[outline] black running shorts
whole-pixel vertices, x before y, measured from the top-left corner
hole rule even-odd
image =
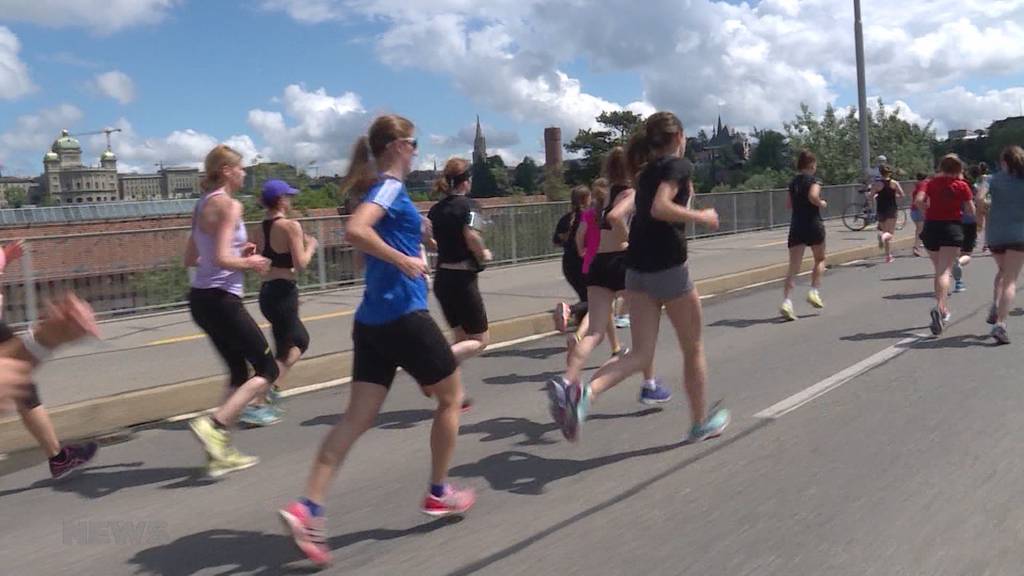
[[[457,365],[449,344],[439,328],[427,311],[417,311],[402,316],[388,323],[380,325],[371,325],[355,322],[353,329],[353,381],[368,382],[390,388],[399,367],[406,371],[423,387],[435,385],[455,373]]]
[[[615,292],[623,291],[625,287],[626,271],[626,252],[601,253],[595,255],[586,278],[586,286],[591,287],[599,287]]]
[[[434,281],[434,293],[441,306],[445,319],[451,328],[461,328],[466,334],[471,335],[483,334],[488,331],[488,320],[483,300],[478,287],[478,274],[474,271],[439,268],[436,273]]]
[[[928,251],[937,251],[942,247],[952,247],[961,248],[964,244],[964,228],[962,223],[958,221],[926,221],[920,237],[925,247]]]

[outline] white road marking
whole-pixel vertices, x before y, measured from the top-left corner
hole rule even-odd
[[[910,345],[926,338],[926,336],[916,334],[912,337],[904,339],[895,344],[781,401],[770,407],[755,414],[754,418],[765,419],[777,419],[824,395],[872,369],[908,351]]]

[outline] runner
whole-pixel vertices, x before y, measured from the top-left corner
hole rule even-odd
[[[806,301],[819,310],[825,307],[820,294],[821,279],[825,269],[825,249],[826,233],[820,211],[827,207],[827,202],[821,198],[821,181],[815,176],[817,165],[815,155],[808,150],[803,150],[799,156],[797,168],[800,173],[793,179],[789,187],[788,203],[792,211],[791,222],[788,240],[789,256],[789,266],[784,287],[784,300],[780,308],[783,318],[794,322],[797,318],[790,296],[803,261],[805,248],[810,247],[812,251],[814,262],[810,289]]]
[[[595,397],[652,364],[659,330],[661,311],[664,306],[676,332],[684,362],[684,383],[690,406],[692,425],[686,440],[696,442],[721,435],[729,421],[729,412],[716,406],[711,408],[709,416],[705,404],[706,375],[707,369],[701,334],[702,314],[699,296],[691,280],[687,266],[686,223],[700,223],[714,231],[718,225],[718,215],[714,209],[693,210],[687,206],[693,195],[692,165],[682,157],[685,149],[685,137],[682,124],[673,113],[659,112],[650,116],[639,131],[631,139],[627,152],[632,174],[636,174],[635,215],[630,229],[627,256],[626,293],[630,300],[632,351],[605,364],[588,384],[563,387],[552,381],[548,387],[551,410],[562,426],[563,434],[571,441],[577,439],[580,427],[586,419],[590,403]]]
[[[354,356],[348,408],[343,419],[327,434],[314,461],[303,496],[279,512],[300,550],[317,566],[330,563],[330,551],[325,536],[324,507],[328,485],[356,441],[374,423],[399,367],[415,378],[426,395],[435,397],[437,404],[431,434],[432,469],[429,488],[420,511],[434,517],[465,513],[476,500],[472,491],[452,488],[446,480],[458,433],[462,390],[459,370],[451,349],[427,310],[427,268],[421,253],[425,225],[402,182],[412,167],[417,147],[413,123],[399,116],[381,116],[372,123],[368,136],[358,139],[348,176],[372,169],[369,164],[371,151],[380,177],[353,214],[346,233],[347,241],[366,255],[366,291],[355,316],[353,331]]]
[[[582,255],[582,269],[584,284],[588,287],[587,292],[588,310],[579,323],[577,328],[571,337],[567,339],[567,367],[575,349],[590,329],[590,294],[588,280],[589,273],[600,246],[601,230],[595,223],[607,204],[610,189],[607,180],[600,177],[591,184],[591,205],[582,213],[581,222],[574,240],[578,253]],[[606,332],[613,355],[621,354],[623,351],[616,333],[613,327],[608,325]],[[587,226],[588,220],[592,225]]]
[[[892,263],[896,260],[892,253],[891,243],[895,232],[898,209],[898,199],[903,197],[904,193],[900,184],[892,179],[893,172],[890,166],[884,164],[879,167],[880,179],[872,184],[871,193],[876,201],[876,211],[878,219],[878,230],[879,248],[884,248],[886,255],[886,263]]]
[[[268,396],[272,412],[280,417],[280,393],[279,384],[290,369],[299,360],[309,347],[310,337],[299,315],[299,302],[296,275],[306,270],[317,248],[318,242],[312,236],[304,234],[300,222],[287,218],[291,205],[291,198],[300,192],[281,180],[270,180],[263,185],[261,203],[266,210],[265,218],[262,223],[263,243],[261,254],[270,261],[270,269],[264,278],[259,297],[259,304],[261,312],[271,325],[274,338],[279,374],[278,381],[272,386]]]
[[[232,197],[243,186],[245,175],[241,154],[227,146],[218,144],[207,156],[205,162],[206,176],[202,184],[204,192],[196,205],[185,255],[185,266],[196,268],[188,298],[192,318],[205,333],[227,366],[230,373],[225,401],[209,416],[200,416],[190,422],[191,428],[208,455],[207,474],[214,478],[258,464],[258,458],[243,454],[232,446],[229,430],[236,425],[241,415],[255,398],[264,397],[279,375],[279,368],[261,330],[246,310],[242,301],[244,274],[248,269],[264,274],[270,269],[270,260],[255,253],[257,247],[248,241],[242,218],[242,204]],[[249,408],[250,423],[257,425],[269,425],[281,419],[275,412],[265,406]],[[249,364],[254,368],[255,376],[249,376]]]
[[[919,193],[915,201],[925,213],[925,221],[922,238],[925,247],[929,252],[935,271],[935,287],[936,307],[931,310],[931,330],[934,335],[940,335],[951,316],[948,305],[948,297],[950,286],[950,272],[964,244],[964,232],[962,218],[965,211],[972,215],[975,210],[970,187],[963,179],[963,164],[957,155],[949,154],[941,159],[938,174],[929,181],[923,192]]]
[[[488,317],[478,285],[478,274],[493,257],[478,229],[475,207],[467,195],[471,188],[471,164],[462,158],[451,158],[446,164],[441,177],[435,184],[435,192],[443,197],[427,212],[433,235],[429,242],[436,251],[438,264],[434,279],[434,294],[441,306],[444,315],[455,336],[452,352],[458,364],[483,352],[489,342]],[[461,406],[464,412],[472,406],[472,400],[466,395]]]
[[[591,204],[590,189],[584,186],[576,186],[571,193],[571,212],[564,215],[557,224],[553,239],[554,245],[563,247],[562,266],[563,275],[579,297],[578,303],[571,306],[564,302],[559,303],[555,308],[554,315],[556,329],[561,332],[567,332],[570,319],[581,324],[587,312],[587,294],[584,276],[582,272],[582,257],[578,251],[575,240],[582,213]]]
[[[607,333],[611,341],[614,357],[629,352],[619,350],[613,319],[613,307],[616,296],[625,290],[627,250],[629,235],[629,222],[635,210],[634,191],[625,150],[618,146],[608,153],[603,167],[604,177],[594,183],[594,206],[584,214],[578,237],[585,240],[584,270],[587,285],[589,327],[578,344],[570,349],[565,373],[548,384],[549,388],[562,390],[579,385],[583,368],[591,352],[600,344]],[[641,403],[652,405],[670,401],[673,394],[654,377],[653,358],[651,364],[643,368],[644,380],[639,397]]]
[[[979,235],[982,239],[982,253],[989,253],[989,247],[986,240],[987,220],[990,204],[990,198],[988,195],[988,190],[992,177],[989,173],[988,163],[983,162],[978,163],[979,179],[975,182],[976,190],[976,203],[978,227],[978,231]]]
[[[973,252],[976,246],[979,226],[977,217],[979,190],[978,185],[981,175],[979,168],[975,166],[969,169],[969,178],[965,180],[972,192],[976,210],[974,214],[964,212],[962,219],[964,234],[964,240],[960,255],[954,264],[952,272],[954,280],[953,293],[961,293],[966,291],[966,285],[963,280],[964,270],[971,261]]]
[[[91,308],[73,295],[68,295],[55,306],[49,306],[48,316],[37,328],[30,330],[20,338],[0,319],[0,343],[17,342],[22,344],[11,349],[4,349],[5,356],[37,365],[46,360],[55,348],[75,340],[86,334],[98,335]],[[94,442],[61,445],[48,412],[41,402],[37,385],[29,381],[16,402],[16,409],[23,424],[36,441],[48,460],[51,477],[56,479],[92,460],[98,451],[98,444]],[[8,264],[17,260],[24,254],[24,244],[21,240],[5,244],[0,252],[0,275]]]
[[[910,215],[911,219],[915,226],[914,244],[913,251],[914,256],[919,257],[923,256],[921,249],[922,249],[921,235],[924,227],[924,212],[918,207],[917,203],[912,201]],[[919,194],[923,193],[928,181],[929,176],[924,173],[917,173],[916,178],[917,182],[913,194],[913,198],[916,198]]]
[[[1015,297],[1018,277],[1024,263],[1024,150],[1019,146],[1010,146],[1001,153],[1002,171],[991,178],[986,191],[992,200],[986,230],[987,242],[998,268],[994,283],[993,303],[988,318],[988,323],[994,325],[991,334],[998,343],[1007,345],[1010,341],[1006,327],[1007,318]]]

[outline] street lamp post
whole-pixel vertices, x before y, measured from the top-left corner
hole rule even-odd
[[[869,121],[867,103],[863,31],[860,0],[854,0],[855,25],[856,62],[857,66],[859,121],[861,166],[862,176],[866,182],[870,177],[870,150],[868,129]]]

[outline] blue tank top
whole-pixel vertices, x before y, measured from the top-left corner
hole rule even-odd
[[[191,233],[199,254],[197,269],[191,284],[192,288],[205,289],[220,289],[240,297],[243,295],[244,272],[235,270],[230,270],[219,267],[215,265],[216,243],[215,238],[203,231],[198,224],[199,216],[210,199],[216,196],[225,194],[222,188],[200,197],[193,214]],[[232,237],[231,248],[232,254],[237,257],[241,256],[242,250],[248,241],[246,229],[239,218]]]

